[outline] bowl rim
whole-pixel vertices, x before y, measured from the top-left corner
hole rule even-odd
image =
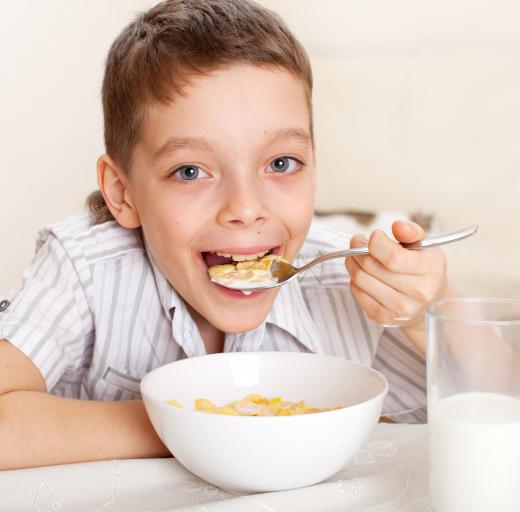
[[[369,366],[349,360],[343,357],[312,353],[300,352],[266,351],[243,351],[241,352],[227,352],[201,355],[196,358],[222,358],[237,357],[241,355],[249,356],[276,355],[275,358],[280,354],[291,357],[312,356],[342,360],[352,366],[360,367],[364,370],[368,370],[372,374],[383,384],[383,388],[380,392],[368,399],[350,406],[342,407],[338,409],[309,414],[303,414],[288,416],[257,416],[216,414],[203,413],[216,421],[258,421],[261,417],[261,421],[293,421],[297,418],[300,421],[315,421],[316,418],[323,418],[323,415],[342,414],[346,410],[350,410],[355,407],[360,406],[365,406],[386,396],[389,389],[389,383],[385,376],[380,372]],[[153,397],[148,393],[145,392],[147,381],[151,379],[151,375],[157,371],[171,365],[185,363],[195,358],[186,358],[162,365],[152,370],[145,375],[141,381],[140,386],[141,397],[146,398],[161,407],[173,412],[173,414],[182,414],[195,415],[200,418],[202,412],[182,407],[173,406],[164,401]]]
[[[448,321],[455,324],[470,325],[489,325],[499,327],[520,326],[520,317],[511,320],[491,319],[477,319],[463,318],[453,315],[438,312],[443,306],[455,304],[466,305],[470,304],[473,305],[479,304],[494,305],[507,305],[520,307],[520,299],[516,299],[504,297],[461,297],[446,299],[440,299],[433,302],[428,305],[425,311],[427,320],[431,322],[440,321]]]

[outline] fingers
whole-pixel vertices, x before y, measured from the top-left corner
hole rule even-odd
[[[351,282],[350,286],[352,294],[357,302],[364,310],[369,318],[379,323],[384,323],[391,322],[395,315],[376,300],[361,289],[353,282]]]
[[[375,299],[360,288],[355,285],[352,281],[350,285],[352,294],[357,302],[364,310],[370,319],[386,327],[399,327],[411,321],[415,317],[404,317],[398,315],[384,306]]]
[[[445,262],[443,254],[440,252],[440,258],[433,262],[428,275],[421,276],[405,273],[390,271],[380,262],[370,255],[352,258],[347,258],[345,264],[347,269],[353,280],[362,279],[366,282],[367,281],[360,271],[361,269],[366,273],[396,290],[422,303],[429,303],[437,297],[439,290],[439,280],[443,281],[445,270]],[[356,238],[352,244],[357,244],[359,239]]]
[[[351,277],[351,284],[357,289],[359,294],[363,293],[364,302],[370,307],[366,311],[370,318],[379,322],[388,323],[391,317],[395,322],[395,318],[412,318],[420,314],[424,306],[424,301],[416,299],[411,295],[402,292],[396,289],[385,282],[365,271],[357,260],[352,257],[348,264],[347,268]],[[413,278],[413,276],[404,276],[409,277]]]
[[[392,232],[394,236],[399,242],[408,243],[412,243],[421,240],[425,235],[423,228],[418,224],[414,222],[410,221],[405,221],[397,220],[392,225]]]
[[[351,271],[351,266],[353,273],[356,268],[352,262],[355,261],[368,273],[387,283],[397,290],[402,291],[408,287],[406,283],[403,282],[403,277],[409,280],[408,275],[396,273],[389,270],[380,262],[371,255],[363,256],[347,259],[346,264],[348,270]],[[360,235],[357,235],[351,239],[351,247],[368,246],[368,242],[364,236]]]
[[[352,280],[369,292],[375,293],[375,286],[369,289],[361,284],[361,280],[367,286],[369,282],[365,274],[393,289],[398,292],[408,295],[421,302],[428,302],[436,290],[432,290],[432,293],[425,287],[421,277],[412,275],[396,273],[389,271],[379,262],[370,256],[347,259],[345,264]]]
[[[371,256],[381,263],[385,268],[392,272],[399,273],[404,273],[414,275],[425,275],[430,273],[436,269],[439,265],[439,260],[443,259],[441,250],[434,248],[430,248],[426,250],[415,250],[405,249],[396,242],[389,239],[385,233],[380,230],[376,230],[371,234],[368,246],[370,250]]]

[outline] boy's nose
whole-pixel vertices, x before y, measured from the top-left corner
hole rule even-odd
[[[226,194],[220,210],[217,217],[218,222],[223,225],[241,227],[248,227],[257,224],[261,224],[268,220],[269,216],[269,210],[263,192],[261,183],[244,182],[240,182],[227,187]]]

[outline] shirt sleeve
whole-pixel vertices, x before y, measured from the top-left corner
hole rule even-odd
[[[57,237],[48,231],[40,243],[33,261],[23,274],[23,284],[20,291],[5,296],[3,310],[0,314],[0,339],[6,339],[28,356],[39,369],[45,380],[49,392],[66,372],[78,371],[84,364],[89,340],[93,331],[92,317],[82,284],[69,255]]]
[[[425,357],[400,329],[386,329],[382,333],[375,356],[373,367],[385,375],[389,383],[389,391],[384,404],[382,414],[398,422],[417,423],[422,423],[427,421],[426,404],[426,366]]]

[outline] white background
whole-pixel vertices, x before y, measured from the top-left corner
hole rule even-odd
[[[516,0],[265,0],[261,2],[280,13],[310,52],[315,72],[315,113],[320,176],[317,206],[321,209],[401,210],[435,213],[438,229],[452,230],[473,223],[481,224],[478,237],[447,249],[452,279],[463,292],[479,295],[505,295],[520,298],[520,200],[520,7]],[[41,226],[82,210],[85,196],[95,188],[95,160],[103,150],[100,90],[105,56],[113,39],[136,13],[156,3],[146,0],[27,0],[23,2],[0,0],[0,118],[0,241],[0,293],[20,285],[20,274],[32,257],[36,232]]]

